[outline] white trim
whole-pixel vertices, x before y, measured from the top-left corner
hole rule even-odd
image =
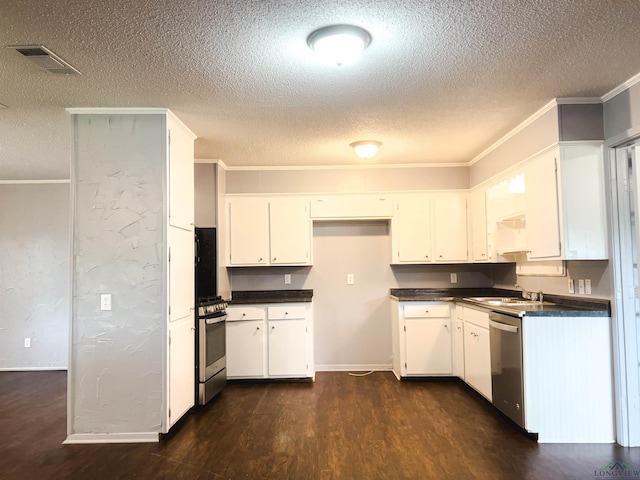
[[[640,126],[635,126],[617,135],[606,140],[605,145],[604,143],[605,148],[614,148],[622,146],[626,143],[635,141],[640,135]]]
[[[640,72],[623,83],[602,96],[601,100],[603,103],[608,101],[619,94],[628,89],[632,87],[636,84],[640,82]]]
[[[115,107],[70,107],[65,109],[68,113],[73,114],[142,114],[140,115],[149,114],[162,114],[171,113],[168,108],[154,107],[147,107],[131,108],[127,107],[123,108]]]
[[[66,371],[69,369],[65,366],[56,366],[52,367],[4,367],[0,368],[0,371],[9,372],[17,372],[40,371]]]
[[[195,164],[220,164],[224,165],[224,163],[219,159],[203,159],[195,158],[194,161]]]
[[[71,179],[63,179],[41,180],[37,180],[0,180],[0,184],[6,184],[10,185],[15,184],[15,185],[26,184],[69,184]]]
[[[392,371],[392,364],[324,364],[322,365],[315,365],[315,372],[330,372],[339,371],[359,373],[371,371]]]
[[[577,104],[575,105],[584,104],[601,104],[602,102],[600,97],[560,97],[555,99],[558,105],[568,105]]]
[[[95,434],[91,433],[87,434],[71,434],[61,443],[66,444],[87,444],[110,443],[155,443],[159,442],[159,433],[155,432],[141,432],[137,433],[111,433]]]
[[[476,156],[473,159],[466,163],[466,166],[472,166],[493,151],[520,132],[535,121],[558,105],[557,99],[553,99],[536,112],[529,117],[493,144]]]
[[[348,165],[309,165],[287,166],[228,166],[224,165],[225,169],[231,171],[267,171],[296,170],[355,170],[378,169],[398,169],[421,168],[446,168],[469,167],[467,163],[459,162],[461,163],[439,163],[393,164],[359,165],[354,164]]]

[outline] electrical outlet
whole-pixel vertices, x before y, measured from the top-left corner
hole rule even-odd
[[[347,274],[347,285],[353,285],[355,282],[355,278],[354,274]]]
[[[591,280],[589,279],[585,279],[585,294],[590,295],[591,295],[592,291],[591,286]]]
[[[584,279],[579,279],[578,282],[578,293],[581,294],[585,294],[585,283]]]
[[[31,346],[31,339],[29,337],[25,337],[24,342],[24,347],[26,348],[30,348]]]
[[[100,309],[103,311],[110,311],[111,309],[111,294],[101,294],[100,305]]]
[[[457,278],[457,274],[455,273],[451,273],[450,276],[450,282],[453,284],[457,283],[458,279]]]
[[[574,281],[572,278],[568,278],[568,289],[569,293],[574,294],[575,292],[575,288]]]
[[[284,274],[284,283],[287,284],[291,284],[291,274]]]

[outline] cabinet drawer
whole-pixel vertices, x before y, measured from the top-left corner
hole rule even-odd
[[[268,318],[270,320],[302,319],[308,318],[308,306],[304,305],[294,305],[288,304],[286,305],[280,305],[267,308]]]
[[[488,311],[478,310],[468,307],[464,307],[464,321],[468,322],[487,329],[489,328],[489,315]]]
[[[226,321],[260,320],[265,320],[265,309],[260,307],[228,307],[227,312],[228,316]]]
[[[446,304],[427,304],[423,303],[421,304],[404,305],[404,318],[421,318],[444,317],[450,317],[450,305]]]

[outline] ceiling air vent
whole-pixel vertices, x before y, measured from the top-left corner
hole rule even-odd
[[[22,55],[44,69],[53,74],[80,74],[79,71],[42,45],[32,45],[20,46],[16,45],[7,47],[15,50]]]

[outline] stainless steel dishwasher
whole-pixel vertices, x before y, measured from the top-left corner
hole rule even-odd
[[[506,315],[493,312],[489,315],[492,392],[492,404],[524,429],[524,401],[522,347],[522,321],[520,317]]]

